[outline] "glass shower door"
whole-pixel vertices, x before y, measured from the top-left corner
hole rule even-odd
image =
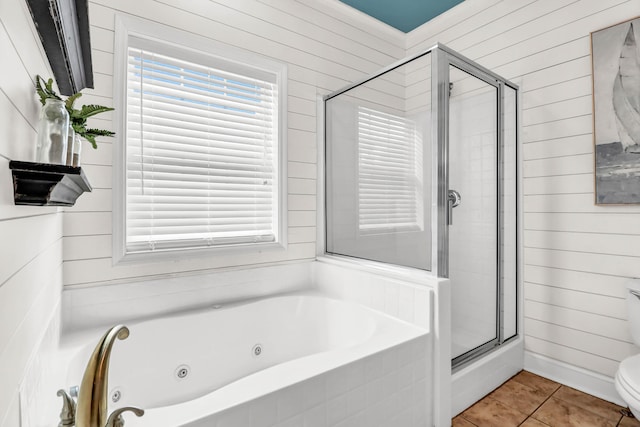
[[[499,89],[497,84],[489,79],[485,80],[463,69],[464,63],[459,66],[449,65],[448,192],[449,275],[452,293],[452,357],[454,366],[499,343],[500,306],[499,257],[499,193],[499,130],[498,115]]]
[[[430,271],[436,276],[450,279],[452,343],[452,365],[457,367],[518,336],[518,241],[517,130],[518,88],[512,83],[445,46],[439,45],[392,65],[375,75],[326,96],[324,100],[325,129],[325,219],[326,253]]]

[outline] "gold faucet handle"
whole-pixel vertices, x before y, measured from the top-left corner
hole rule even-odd
[[[144,415],[144,410],[138,408],[132,407],[124,407],[114,410],[113,412],[109,417],[107,423],[105,427],[123,427],[125,423],[123,418],[121,414],[127,411],[133,412],[136,416],[140,417]]]
[[[65,390],[61,389],[57,391],[57,395],[63,398],[63,405],[62,409],[60,413],[60,421],[57,427],[71,427],[75,425],[75,420],[76,404],[72,397],[65,391]]]

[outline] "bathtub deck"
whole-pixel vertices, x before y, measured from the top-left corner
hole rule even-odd
[[[640,422],[634,418],[625,416],[621,412],[624,408],[526,371],[521,371],[494,391],[453,419],[453,427],[474,427],[497,426],[506,427],[515,426],[532,427],[599,426],[640,427]]]

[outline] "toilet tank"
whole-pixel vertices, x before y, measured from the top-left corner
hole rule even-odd
[[[627,285],[628,292],[627,297],[627,317],[632,337],[635,344],[640,346],[640,279],[634,279],[629,281]]]

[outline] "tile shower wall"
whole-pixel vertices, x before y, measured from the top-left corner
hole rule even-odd
[[[318,95],[327,93],[380,68],[404,56],[404,41],[402,34],[388,29],[378,22],[353,19],[342,11],[347,7],[338,8],[312,1],[276,0],[244,1],[224,0],[179,2],[163,0],[92,0],[89,4],[96,88],[81,99],[85,102],[112,105],[114,34],[114,15],[118,13],[131,15],[177,27],[217,41],[273,58],[288,65],[288,231],[288,250],[251,254],[190,259],[171,262],[113,266],[111,258],[112,208],[112,146],[124,143],[119,137],[101,139],[98,151],[86,146],[83,152],[85,168],[95,190],[80,199],[75,207],[64,214],[64,284],[68,286],[138,280],[171,273],[204,271],[224,267],[306,259],[315,257],[316,215],[316,104]],[[108,113],[93,121],[96,127],[114,129],[114,114]],[[395,88],[390,84],[385,90],[392,94]]]
[[[640,0],[560,0],[556,1],[536,0],[469,0],[408,35],[407,42],[408,53],[414,53],[439,41],[521,86],[521,122],[524,229],[524,321],[525,347],[530,354],[546,356],[612,378],[620,360],[638,351],[631,343],[626,317],[624,283],[630,277],[640,277],[640,208],[636,206],[594,206],[590,42],[590,32],[637,16],[640,10]]]
[[[21,0],[1,0],[0,5],[0,51],[3,55],[0,70],[0,318],[0,427],[14,427],[19,425],[20,402],[19,389],[26,374],[35,381],[40,381],[40,368],[31,366],[39,357],[39,350],[47,329],[55,315],[59,306],[62,277],[62,213],[55,208],[14,206],[12,180],[8,164],[10,160],[33,160],[35,154],[36,128],[40,106],[34,92],[34,75],[51,76],[50,70],[25,2]]]

